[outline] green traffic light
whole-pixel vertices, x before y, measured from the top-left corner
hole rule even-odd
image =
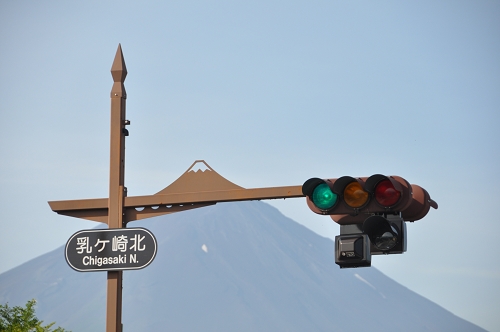
[[[332,208],[335,204],[338,198],[337,194],[333,193],[330,188],[326,183],[321,183],[313,190],[312,197],[312,201],[319,209],[326,210]]]

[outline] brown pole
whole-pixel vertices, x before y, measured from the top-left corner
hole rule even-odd
[[[125,192],[124,179],[125,149],[125,137],[127,132],[125,128],[126,91],[123,83],[126,77],[127,72],[121,48],[119,44],[111,70],[112,76],[114,81],[111,93],[111,119],[110,142],[110,169],[109,190],[108,213],[108,224],[109,228],[124,228],[124,223],[123,217]],[[123,271],[107,271],[107,301],[106,332],[122,332],[122,283]]]

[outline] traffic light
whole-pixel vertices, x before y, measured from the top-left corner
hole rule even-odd
[[[302,187],[303,194],[307,197],[307,204],[313,212],[324,215],[329,215],[336,222],[340,224],[340,235],[335,237],[335,251],[336,263],[341,267],[354,267],[371,266],[371,254],[393,254],[406,252],[407,240],[405,221],[414,221],[423,218],[428,212],[431,206],[437,210],[437,203],[431,199],[427,191],[418,185],[412,185],[404,179],[398,176],[387,176],[376,174],[369,177],[357,178],[346,176],[336,179],[326,179],[312,178],[306,181]]]

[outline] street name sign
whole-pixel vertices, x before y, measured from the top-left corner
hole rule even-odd
[[[65,257],[69,266],[75,270],[80,272],[103,271],[116,271],[123,270],[142,269],[152,262],[156,255],[157,249],[157,244],[156,239],[150,231],[144,228],[124,228],[122,229],[112,229],[82,230],[72,235],[66,244],[65,251]]]

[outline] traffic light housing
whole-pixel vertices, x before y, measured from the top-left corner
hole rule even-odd
[[[336,179],[326,179],[312,178],[306,181],[302,187],[303,194],[307,197],[307,204],[313,212],[324,215],[328,215],[341,226],[340,235],[335,237],[335,255],[336,263],[341,267],[356,267],[371,266],[371,254],[393,254],[406,252],[407,238],[405,221],[415,221],[424,217],[431,207],[437,209],[437,203],[431,199],[427,191],[418,185],[412,185],[404,179],[398,176],[387,176],[376,174],[369,177],[357,178],[346,176]]]

